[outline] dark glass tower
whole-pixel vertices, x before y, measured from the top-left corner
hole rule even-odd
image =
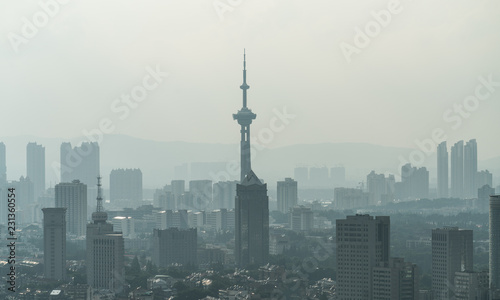
[[[235,253],[236,265],[239,267],[244,267],[251,264],[262,265],[267,263],[269,254],[269,214],[267,190],[267,184],[263,184],[253,171],[250,171],[242,182],[237,185],[237,193],[235,205],[235,219],[236,223],[235,242]]]

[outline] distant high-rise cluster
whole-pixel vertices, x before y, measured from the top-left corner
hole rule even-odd
[[[61,182],[71,182],[74,180],[78,180],[88,186],[94,186],[96,176],[100,175],[100,149],[97,142],[84,142],[79,146],[72,147],[70,143],[66,142],[61,144],[60,150]]]
[[[474,138],[465,143],[462,140],[457,142],[451,147],[450,164],[450,180],[451,184],[449,194],[448,191],[448,154],[446,146],[446,142],[442,142],[438,147],[437,157],[438,185],[438,198],[444,198],[449,196],[454,198],[467,199],[476,198],[478,189],[486,185],[492,186],[492,177],[490,171],[478,171],[478,156],[477,143]]]
[[[140,169],[113,169],[110,174],[110,201],[143,201],[143,186],[142,173]]]
[[[401,182],[396,183],[396,194],[399,199],[424,199],[429,197],[429,173],[425,167],[418,168],[410,166],[412,164],[407,164],[401,167]]]

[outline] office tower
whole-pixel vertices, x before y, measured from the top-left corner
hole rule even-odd
[[[74,180],[78,180],[88,186],[94,186],[96,176],[100,175],[100,151],[98,143],[94,142],[84,142],[79,146],[72,147],[71,143],[61,143],[60,153],[61,182],[71,182]]]
[[[330,169],[330,179],[333,184],[334,187],[340,187],[344,186],[346,177],[345,172],[345,168],[342,166],[338,166]]]
[[[478,189],[477,201],[476,206],[479,212],[484,213],[489,213],[489,208],[490,196],[495,195],[495,189],[491,187],[489,185],[485,185]]]
[[[449,172],[448,161],[448,153],[446,141],[444,141],[438,145],[437,150],[437,190],[438,198],[448,198],[449,181],[448,176]]]
[[[294,176],[295,180],[305,186],[308,185],[309,181],[309,172],[308,167],[297,167],[295,168],[294,169]]]
[[[96,211],[92,213],[92,222],[87,224],[86,241],[87,284],[96,290],[105,289],[112,291],[116,294],[122,292],[125,284],[124,261],[124,240],[121,232],[114,231],[113,224],[107,222],[107,213],[103,210],[102,201],[101,177],[98,177],[97,192],[97,206]]]
[[[235,205],[235,222],[236,226],[235,235],[235,253],[236,265],[239,267],[244,267],[251,264],[262,265],[268,262],[269,248],[269,214],[267,190],[267,184],[263,184],[253,171],[250,171],[242,183],[237,185],[237,193]]]
[[[110,201],[114,202],[115,201],[125,200],[126,201],[143,201],[142,173],[140,169],[113,169],[110,174]]]
[[[388,177],[385,177],[384,174],[377,174],[372,170],[371,173],[367,175],[367,187],[369,195],[369,199],[370,205],[385,204],[393,200],[395,191],[395,180],[393,175],[389,175]]]
[[[226,181],[222,182],[218,182],[213,185],[213,194],[214,208],[218,208],[233,209],[234,207],[234,201],[236,194],[236,186],[239,181]]]
[[[414,264],[409,262],[405,262],[403,258],[391,258],[386,262],[379,262],[372,270],[372,277],[373,295],[372,300],[419,300],[419,284],[417,266]]]
[[[489,279],[488,272],[475,272],[467,271],[465,272],[455,272],[455,278],[454,285],[455,289],[454,291],[455,297],[452,299],[461,300],[489,300]]]
[[[500,290],[500,195],[490,195],[489,226],[489,254],[490,288],[492,292]]]
[[[45,147],[36,143],[27,143],[27,159],[26,157],[27,164],[27,177],[33,182],[34,186],[34,194],[35,200],[44,193],[45,189]]]
[[[181,230],[177,228],[172,228],[163,230],[155,229],[153,231],[153,250],[152,259],[154,264],[158,267],[165,268],[173,264],[189,265],[193,266],[197,266],[197,229],[193,228]]]
[[[122,216],[117,216],[113,218],[112,218],[111,222],[115,231],[122,232],[123,237],[126,238],[134,238],[136,237],[135,232],[135,219],[129,216],[128,217]]]
[[[337,286],[336,291],[338,299],[371,299],[373,294],[372,283],[372,268],[381,262],[385,262],[389,261],[390,251],[390,218],[387,216],[379,216],[375,217],[368,215],[357,215],[353,216],[349,216],[345,219],[336,219],[336,226],[337,258]]]
[[[7,184],[6,165],[6,148],[4,143],[2,142],[0,142],[0,186],[6,185]]]
[[[66,208],[43,208],[43,221],[44,243],[44,272],[45,278],[48,278],[58,280],[62,280],[66,279]]]
[[[477,144],[475,139],[471,139],[470,141],[465,144],[463,153],[464,159],[463,165],[464,179],[463,185],[464,187],[464,196],[467,198],[475,198],[477,191],[476,178],[478,169],[477,162]]]
[[[302,207],[293,207],[289,212],[289,217],[290,229],[296,231],[308,231],[313,229],[314,221],[312,209],[301,206]]]
[[[445,300],[452,299],[454,292],[455,272],[473,271],[473,234],[472,230],[459,230],[458,227],[446,227],[432,230],[432,288],[435,300]]]
[[[199,211],[209,209],[212,207],[212,180],[193,180],[189,182],[189,191],[191,195],[192,199],[192,203],[190,209],[199,210]]]
[[[369,194],[360,189],[352,188],[344,188],[340,187],[334,189],[334,205],[335,209],[339,209],[344,210],[344,209],[363,208],[369,206]]]
[[[297,181],[290,178],[285,178],[285,181],[277,181],[277,200],[278,210],[283,213],[289,213],[291,208],[298,204],[298,194]]]
[[[66,213],[67,233],[79,236],[83,236],[86,234],[87,214],[87,186],[78,180],[74,180],[70,183],[60,183],[55,186],[55,207],[67,208]]]
[[[402,179],[401,183],[397,185],[397,194],[399,199],[419,199],[428,198],[429,188],[429,173],[425,167],[418,168],[410,166],[412,164],[406,164],[401,168]]]
[[[240,151],[240,182],[243,182],[244,178],[251,170],[250,142],[250,126],[252,122],[257,116],[247,107],[247,91],[250,87],[246,82],[246,55],[244,54],[243,84],[239,87],[243,90],[243,105],[241,109],[235,114],[233,114],[233,119],[237,120],[238,123],[241,127],[240,134],[241,132]]]
[[[464,198],[464,191],[463,187],[464,181],[464,146],[463,141],[459,141],[452,146],[451,151],[451,160],[450,158],[451,166],[451,173],[450,171],[451,179],[451,197],[458,198]]]
[[[476,182],[477,188],[480,188],[484,186],[484,185],[488,185],[491,187],[493,187],[493,178],[491,173],[487,170],[483,170],[476,173]]]

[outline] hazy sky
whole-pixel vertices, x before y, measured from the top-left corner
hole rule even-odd
[[[271,128],[275,137],[266,146],[275,147],[299,143],[342,142],[365,142],[391,146],[416,147],[414,140],[431,138],[434,128],[442,128],[450,144],[461,139],[478,138],[480,158],[498,156],[500,147],[498,136],[500,104],[500,76],[500,2],[479,0],[403,1],[394,4],[390,1],[314,0],[224,0],[67,1],[66,5],[54,1],[48,6],[52,16],[47,17],[37,1],[0,1],[0,87],[2,98],[1,136],[26,135],[72,138],[99,126],[99,122],[106,118],[112,122],[111,132],[162,141],[236,143],[239,138],[238,127],[231,115],[241,107],[242,55],[246,47],[249,91],[249,107],[258,115],[252,128],[255,136]],[[158,67],[169,74],[125,115],[124,103],[117,102],[122,94],[129,94],[146,80],[150,87],[156,85],[146,69]],[[287,112],[296,116],[283,128],[270,124],[276,110],[282,111],[286,107]],[[460,118],[453,106],[466,101],[468,108]],[[340,45],[352,51],[349,63]],[[486,87],[479,77],[493,82]],[[487,100],[475,100],[468,96],[479,96]],[[36,34],[26,20],[34,24]]]

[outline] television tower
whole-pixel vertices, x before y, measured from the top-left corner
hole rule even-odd
[[[241,176],[240,180],[243,181],[245,177],[251,170],[250,142],[250,125],[256,116],[247,106],[247,91],[250,87],[246,82],[246,55],[244,50],[244,59],[243,66],[244,64],[243,75],[243,83],[240,87],[243,91],[243,107],[235,114],[233,114],[233,119],[237,120],[238,124],[240,124],[241,128],[240,132],[241,132],[240,152],[241,158]]]

